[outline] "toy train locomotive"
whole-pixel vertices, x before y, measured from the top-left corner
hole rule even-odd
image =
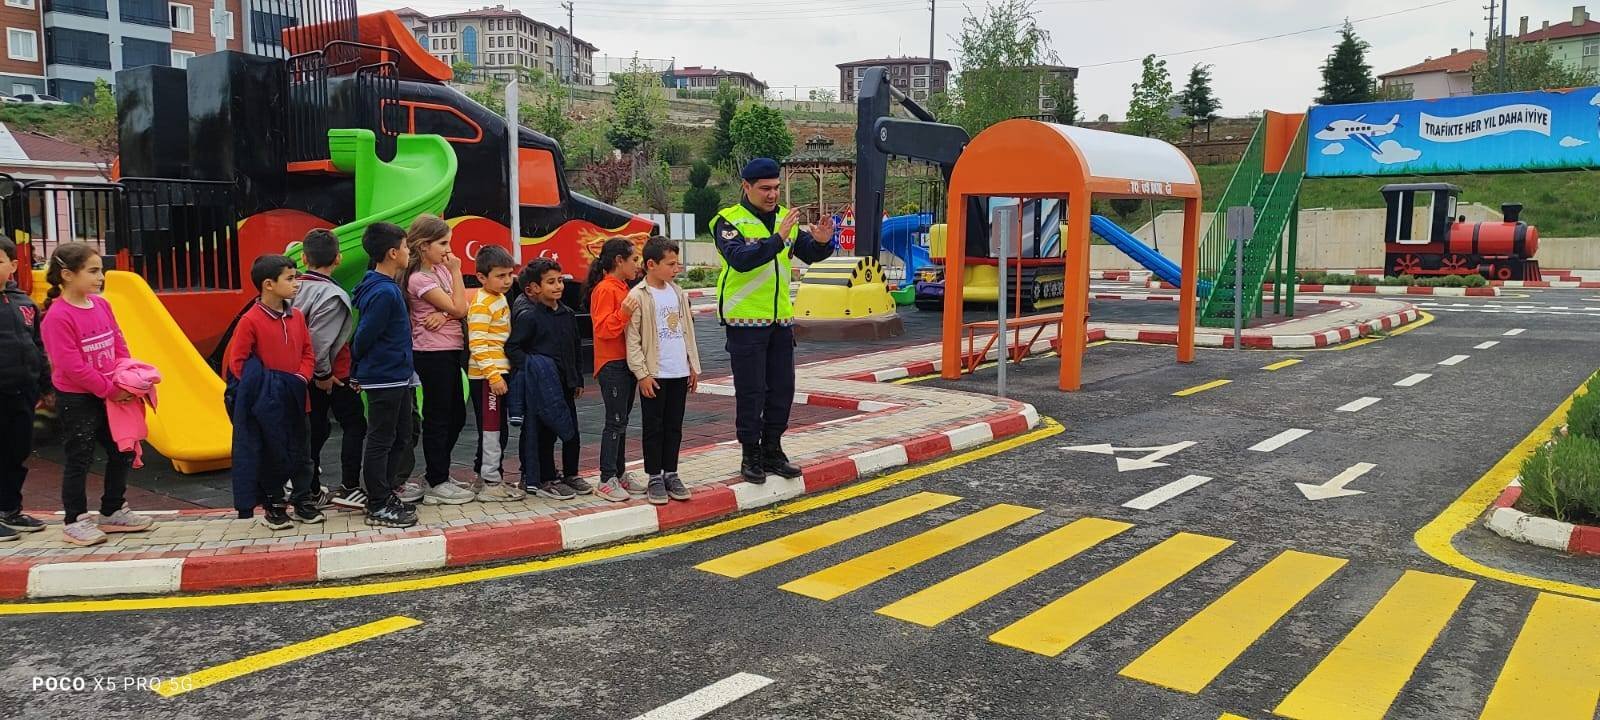
[[[1471,223],[1456,215],[1459,186],[1443,183],[1391,184],[1379,189],[1386,201],[1385,238],[1385,275],[1437,276],[1481,274],[1490,280],[1540,280],[1540,273],[1536,255],[1539,241],[1538,229],[1519,220],[1522,205],[1502,204],[1504,221]],[[1425,227],[1415,228],[1417,197],[1419,193],[1431,195],[1431,207]]]

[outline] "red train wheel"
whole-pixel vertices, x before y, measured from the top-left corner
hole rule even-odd
[[[1498,279],[1503,280],[1508,280],[1512,278],[1513,274],[1512,268],[1508,265],[1498,265],[1494,272]]]
[[[1394,269],[1396,275],[1415,275],[1419,273],[1422,268],[1420,258],[1413,254],[1408,254],[1396,259]]]
[[[1467,261],[1466,257],[1458,254],[1452,254],[1444,257],[1441,262],[1440,269],[1448,273],[1457,274],[1464,274],[1467,269]]]

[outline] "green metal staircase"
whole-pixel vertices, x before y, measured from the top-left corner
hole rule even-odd
[[[1199,277],[1210,282],[1210,292],[1201,300],[1199,324],[1212,327],[1231,327],[1235,311],[1235,265],[1242,262],[1244,289],[1242,296],[1245,317],[1260,317],[1264,309],[1263,288],[1269,269],[1277,266],[1277,276],[1282,276],[1285,256],[1293,262],[1300,187],[1305,168],[1305,127],[1302,119],[1278,173],[1263,172],[1266,147],[1267,121],[1263,120],[1258,126],[1234,175],[1218,204],[1209,229],[1201,244]],[[1234,241],[1227,237],[1225,217],[1228,208],[1249,205],[1255,212],[1255,228],[1252,237],[1245,243],[1243,258],[1236,257]],[[1287,291],[1288,314],[1293,313],[1292,284],[1274,283],[1274,309],[1279,309]],[[1286,230],[1290,230],[1288,248],[1283,241]]]

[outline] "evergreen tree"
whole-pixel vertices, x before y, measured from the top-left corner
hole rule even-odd
[[[1075,125],[1079,119],[1079,111],[1075,88],[1075,84],[1069,79],[1064,79],[1060,82],[1053,84],[1046,89],[1048,96],[1054,100],[1054,108],[1051,113],[1054,122],[1066,125]]]
[[[711,167],[704,162],[698,162],[691,168],[689,179],[691,187],[685,192],[682,203],[682,211],[694,215],[694,227],[697,234],[708,230],[713,217],[720,208],[720,196],[716,189],[706,187],[711,174]]]
[[[739,93],[728,82],[721,82],[714,98],[718,108],[718,116],[713,129],[712,140],[707,157],[708,161],[713,164],[723,164],[732,161],[734,150],[734,144],[731,133],[731,124],[737,112],[740,99]]]
[[[1321,68],[1323,82],[1317,104],[1330,105],[1369,102],[1377,99],[1371,66],[1366,62],[1365,52],[1370,48],[1369,44],[1355,35],[1353,25],[1347,20],[1340,32],[1340,39]]]
[[[1206,126],[1208,140],[1211,123],[1216,119],[1220,104],[1213,94],[1211,87],[1211,66],[1196,64],[1192,69],[1187,85],[1180,96],[1180,103],[1190,129],[1190,141],[1194,141],[1194,128],[1202,124]]]
[[[1158,60],[1154,54],[1144,57],[1141,79],[1133,85],[1124,132],[1165,140],[1176,139],[1179,123],[1171,114],[1175,98],[1165,60]]]
[[[781,112],[774,108],[752,102],[739,110],[730,125],[730,134],[734,141],[735,160],[741,164],[759,156],[781,161],[793,151],[794,139]]]
[[[615,89],[612,99],[612,122],[606,138],[618,151],[628,154],[652,138],[657,128],[665,122],[665,97],[661,88],[659,76],[639,61],[636,55],[627,72],[612,75]]]

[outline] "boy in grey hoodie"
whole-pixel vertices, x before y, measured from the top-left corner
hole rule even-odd
[[[309,426],[310,430],[309,455],[317,483],[321,482],[321,452],[331,433],[330,412],[341,428],[341,487],[333,493],[332,504],[349,509],[364,510],[366,497],[361,485],[361,467],[366,428],[364,409],[355,384],[350,377],[350,351],[348,346],[354,327],[351,297],[331,278],[342,259],[337,237],[329,230],[317,229],[309,232],[302,241],[302,256],[308,268],[300,277],[300,291],[294,304],[305,314],[316,358],[314,376],[309,389],[310,399]]]

